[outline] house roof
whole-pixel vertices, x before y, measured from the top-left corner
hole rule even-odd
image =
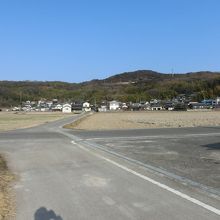
[[[62,107],[68,107],[66,106],[71,107],[71,104],[67,103],[62,105],[64,106]]]
[[[112,101],[110,101],[109,104],[119,104],[119,102],[114,100]]]
[[[163,106],[159,103],[153,103],[152,102],[151,107],[161,107]]]

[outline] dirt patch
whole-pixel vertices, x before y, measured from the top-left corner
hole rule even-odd
[[[220,126],[220,112],[216,111],[196,112],[192,111],[182,112],[172,112],[154,111],[150,112],[119,112],[111,113],[113,112],[103,113],[96,113],[82,120],[67,126],[69,128],[89,130],[101,130],[124,129],[132,129],[155,128],[165,128],[169,127],[170,128],[187,127],[210,126]]]
[[[23,112],[24,113],[6,112],[0,112],[0,131],[5,131],[12,130],[20,128],[27,128],[35,126],[42,124],[60,119],[61,119],[72,116],[72,114],[55,113],[49,112],[31,112],[27,113]]]
[[[14,216],[14,210],[12,198],[12,194],[10,186],[13,180],[14,180],[14,176],[12,174],[8,169],[5,159],[0,154],[0,220],[4,220],[9,219]]]
[[[90,113],[90,114],[83,115],[82,117],[72,123],[68,124],[63,126],[63,128],[72,129],[79,129],[76,127],[81,126],[79,125],[94,113]]]

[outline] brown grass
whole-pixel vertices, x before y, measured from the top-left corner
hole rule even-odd
[[[0,157],[0,220],[4,220],[8,219],[14,215],[14,208],[13,203],[11,190],[10,185],[14,179],[14,177],[8,169],[6,162],[2,156],[1,154]]]
[[[94,113],[90,113],[85,115],[84,115],[80,118],[72,123],[64,125],[63,128],[71,129],[75,129],[76,127],[76,130],[79,125],[80,127],[80,124],[90,116]]]
[[[68,125],[69,128],[91,130],[100,130],[123,129],[132,129],[155,128],[164,128],[171,127],[169,128],[186,127],[209,126],[220,126],[220,111],[202,111],[194,112],[196,111],[178,112],[156,111],[151,111],[149,112],[120,112],[96,113],[91,116],[86,118],[86,120],[82,120],[74,124]]]
[[[12,130],[20,128],[26,128],[35,126],[46,123],[52,121],[68,117],[69,117],[73,114],[54,113],[50,112],[38,112],[23,113],[7,112],[0,112],[0,131],[5,131]]]

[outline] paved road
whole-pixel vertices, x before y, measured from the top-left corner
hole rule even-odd
[[[102,150],[98,149],[101,143],[97,143],[90,139],[92,134],[71,132],[60,128],[63,124],[67,123],[69,119],[65,119],[61,121],[55,122],[29,129],[0,133],[0,151],[4,153],[7,157],[11,168],[18,176],[18,180],[14,187],[16,193],[17,213],[16,220],[47,220],[54,219],[58,220],[97,219],[136,219],[170,219],[219,219],[219,196],[213,197],[208,194],[198,191],[192,187],[182,184],[156,172]],[[139,136],[143,131],[133,131],[132,135]],[[125,132],[127,136],[131,137],[130,132]],[[110,137],[114,134],[109,132]],[[123,136],[117,132],[119,137]]]
[[[220,127],[200,127],[196,128],[148,129],[137,130],[95,131],[91,132],[81,131],[74,131],[75,134],[83,139],[95,144],[104,150],[119,154],[137,161],[154,167],[161,168],[166,171],[194,181],[195,182],[208,186],[209,188],[220,192]]]

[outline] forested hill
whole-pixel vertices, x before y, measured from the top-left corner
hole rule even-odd
[[[115,75],[105,79],[100,80],[96,80],[80,83],[53,82],[27,81],[0,81],[0,107],[15,105],[17,105],[22,101],[31,100],[38,100],[42,98],[51,99],[55,98],[60,100],[61,102],[68,101],[80,101],[87,100],[99,102],[103,100],[109,100],[116,99],[124,102],[142,100],[149,100],[153,98],[166,99],[170,99],[179,95],[180,94],[184,94],[194,100],[201,100],[205,98],[215,98],[216,96],[220,96],[220,72],[209,72],[207,71],[182,74],[165,74],[147,70],[140,70],[133,72],[127,72]]]

